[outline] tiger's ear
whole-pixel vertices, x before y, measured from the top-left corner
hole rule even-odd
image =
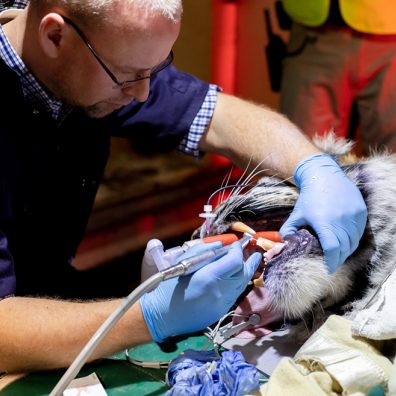
[[[60,56],[63,46],[64,40],[67,40],[72,33],[70,29],[60,14],[54,13],[49,13],[44,16],[41,20],[39,26],[38,32],[39,36],[39,42],[44,52],[48,57],[52,58],[56,58]]]

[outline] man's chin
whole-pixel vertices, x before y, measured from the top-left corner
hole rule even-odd
[[[105,117],[109,115],[115,111],[123,107],[122,105],[110,103],[100,103],[92,106],[85,107],[81,107],[81,109],[88,117],[93,118],[101,118]]]

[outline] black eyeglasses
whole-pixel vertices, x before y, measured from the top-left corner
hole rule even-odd
[[[173,51],[171,51],[167,58],[159,64],[150,70],[150,72],[148,75],[136,78],[132,80],[128,80],[120,82],[110,70],[108,67],[95,51],[82,31],[73,21],[66,17],[62,15],[62,17],[66,23],[72,26],[78,34],[95,58],[115,84],[114,89],[120,88],[122,89],[128,87],[134,83],[142,80],[151,78],[152,76],[168,67],[173,61],[174,57]]]

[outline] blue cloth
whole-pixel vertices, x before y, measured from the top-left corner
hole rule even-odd
[[[385,396],[385,391],[382,385],[375,385],[374,387],[370,388],[370,389],[367,394],[367,396]]]
[[[65,297],[81,297],[77,290],[87,290],[85,277],[70,266],[85,230],[95,197],[110,151],[110,137],[116,135],[135,140],[143,146],[151,149],[174,150],[186,135],[208,92],[208,84],[201,81],[172,67],[165,70],[152,79],[150,96],[148,102],[129,106],[120,111],[102,119],[91,119],[74,110],[60,124],[44,111],[36,111],[25,99],[19,77],[0,59],[0,81],[2,88],[0,103],[2,121],[0,127],[0,298],[10,295],[43,295]]]
[[[253,366],[247,363],[240,351],[224,351],[220,359],[214,351],[203,351],[187,350],[171,362],[167,372],[166,378],[168,385],[173,387],[165,394],[168,396],[238,396],[246,394],[259,389],[259,379],[260,375],[257,369]]]

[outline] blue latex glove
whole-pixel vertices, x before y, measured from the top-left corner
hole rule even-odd
[[[169,336],[198,331],[213,323],[227,313],[238,297],[243,291],[252,277],[262,258],[260,253],[253,254],[244,264],[242,249],[239,242],[235,242],[228,253],[220,259],[209,264],[191,275],[170,279],[163,282],[154,290],[142,296],[140,302],[143,314],[152,338],[157,342],[161,342]],[[178,261],[190,255],[200,253],[208,249],[208,245],[219,246],[218,244],[209,244],[205,246],[197,245],[188,250],[183,256],[179,257]]]
[[[177,263],[181,262],[183,260],[202,253],[212,250],[219,249],[222,247],[222,244],[219,240],[218,242],[206,243],[198,243],[194,245],[191,247],[181,255],[177,257],[176,262]]]
[[[360,191],[346,176],[334,159],[326,154],[316,154],[305,159],[298,164],[294,173],[294,179],[297,186],[300,190],[300,195],[293,211],[280,230],[281,237],[294,234],[298,229],[305,225],[311,226],[317,234],[324,252],[324,258],[330,273],[335,271],[357,247],[360,239],[363,234],[367,219],[367,209]]]

